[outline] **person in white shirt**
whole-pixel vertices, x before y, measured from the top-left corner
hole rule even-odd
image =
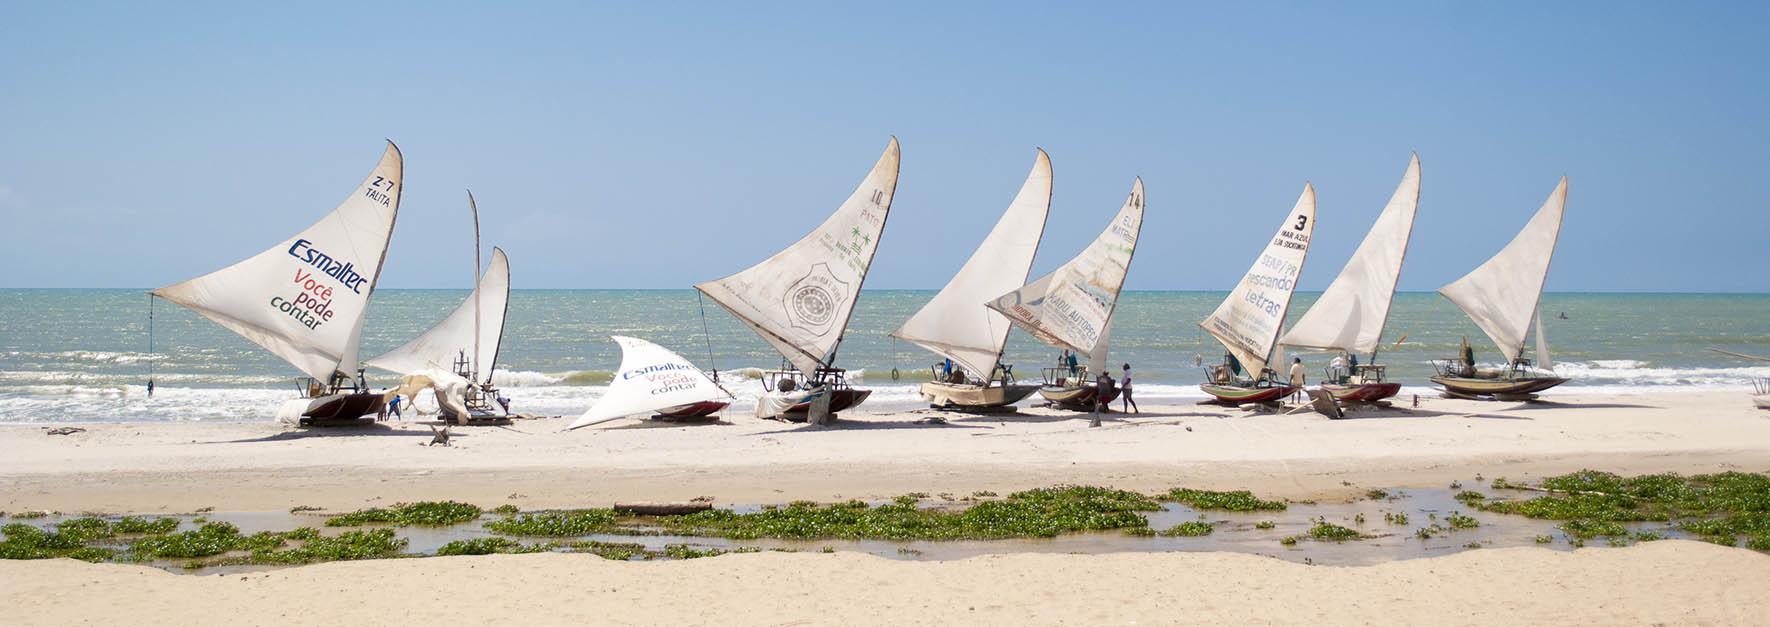
[[[1121,382],[1120,381],[1121,397],[1123,401],[1122,406],[1124,410],[1134,413],[1141,413],[1132,397],[1132,374],[1130,366],[1127,362],[1123,366]]]
[[[1302,389],[1306,383],[1306,371],[1299,358],[1293,358],[1293,362],[1289,370],[1289,376],[1290,384],[1298,389],[1293,394],[1293,400],[1301,399]]]

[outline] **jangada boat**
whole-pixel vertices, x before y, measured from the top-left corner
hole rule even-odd
[[[1759,409],[1770,409],[1770,378],[1756,378],[1752,379],[1753,387],[1753,395],[1752,400],[1755,407]],[[1707,350],[1734,357],[1759,362],[1770,362],[1770,357],[1766,357],[1747,354],[1712,347]]]
[[[1062,368],[1045,370],[1045,384],[1039,388],[1040,395],[1060,408],[1091,409],[1098,392],[1094,378],[1104,369],[1111,321],[1133,257],[1144,215],[1144,185],[1139,177],[1107,228],[1079,254],[1052,272],[995,299],[988,306],[1047,345],[1090,355],[1089,370]],[[1110,401],[1118,395],[1116,390],[1108,390],[1105,400]]]
[[[1199,386],[1215,403],[1236,406],[1247,404],[1273,404],[1296,392],[1298,388],[1278,380],[1275,373],[1267,366],[1272,359],[1280,331],[1306,257],[1314,224],[1316,203],[1314,189],[1307,183],[1303,192],[1277,232],[1238,285],[1212,314],[1199,323],[1200,327],[1219,341],[1228,351],[1224,364],[1207,370],[1207,382]]]
[[[506,422],[505,412],[493,403],[499,395],[492,381],[505,323],[510,287],[510,271],[507,256],[501,248],[493,247],[491,262],[477,279],[473,292],[446,317],[423,333],[399,347],[364,362],[367,366],[402,375],[437,369],[446,369],[468,381],[461,400],[467,415],[462,416],[440,403],[443,420],[464,424],[479,421]],[[475,242],[475,274],[479,272],[479,229],[476,203],[469,191],[468,200],[473,215]]]
[[[398,148],[390,141],[374,170],[348,198],[310,227],[266,251],[215,272],[151,291],[153,296],[177,303],[279,356],[310,377],[300,387],[304,398],[286,402],[278,417],[303,424],[336,420],[352,420],[379,412],[383,395],[369,392],[362,383],[358,351],[366,307],[375,288],[395,222],[402,191],[403,162]]]
[[[1540,299],[1555,248],[1566,202],[1567,182],[1565,175],[1538,211],[1507,246],[1469,274],[1439,290],[1440,294],[1461,308],[1492,341],[1505,359],[1505,368],[1479,369],[1465,338],[1463,354],[1459,358],[1433,361],[1439,373],[1430,380],[1442,386],[1448,396],[1500,400],[1534,400],[1536,393],[1564,383],[1569,379],[1555,376],[1539,311]],[[1536,333],[1536,362],[1522,358],[1533,319]]]
[[[1385,380],[1386,367],[1376,360],[1411,233],[1420,193],[1420,164],[1417,154],[1412,157],[1403,178],[1376,221],[1340,273],[1303,316],[1278,340],[1280,345],[1295,348],[1335,351],[1351,357],[1346,368],[1330,368],[1318,389],[1340,404],[1378,403],[1399,393],[1400,383]],[[1367,363],[1352,366],[1360,352],[1371,355]]]
[[[711,415],[728,406],[731,395],[691,363],[676,353],[643,339],[621,336],[612,336],[623,352],[621,364],[607,391],[582,415],[568,426],[567,430],[604,423],[630,416],[654,415],[674,419],[703,418]]]
[[[1012,325],[1005,316],[985,306],[986,299],[1024,285],[1044,231],[1050,202],[1053,177],[1049,155],[1039,149],[1033,167],[1018,192],[991,231],[949,283],[891,335],[922,347],[948,360],[956,367],[937,366],[931,381],[921,384],[920,395],[934,407],[962,410],[984,410],[1012,405],[1031,394],[1038,386],[1015,383],[1012,366],[1000,363]]]
[[[735,316],[781,353],[791,367],[766,373],[763,382],[766,391],[758,400],[757,417],[778,417],[822,424],[834,419],[836,413],[862,403],[871,392],[849,387],[844,370],[835,366],[835,358],[885,226],[899,173],[900,146],[894,137],[862,183],[830,217],[801,239],[771,257],[737,274],[695,285],[696,289]]]

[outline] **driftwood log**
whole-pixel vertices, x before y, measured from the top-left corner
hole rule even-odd
[[[669,503],[658,503],[643,502],[639,503],[617,503],[612,507],[616,512],[634,515],[651,515],[655,516],[692,514],[698,512],[710,510],[712,506],[711,502]]]

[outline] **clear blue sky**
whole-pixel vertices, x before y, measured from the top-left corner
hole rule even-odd
[[[1402,289],[1432,290],[1470,269],[1509,240],[1565,172],[1571,178],[1569,207],[1550,290],[1770,291],[1770,210],[1761,183],[1770,164],[1770,3],[1364,2],[1335,7],[1284,3],[639,3],[591,8],[575,3],[490,7],[474,4],[314,5],[8,2],[0,10],[0,237],[8,287],[151,287],[189,278],[260,251],[306,225],[352,190],[391,137],[407,156],[406,191],[383,286],[466,288],[465,186],[479,195],[487,242],[509,250],[517,287],[679,287],[739,270],[795,239],[845,198],[892,134],[903,141],[903,175],[869,287],[940,287],[1004,209],[1041,145],[1055,161],[1056,197],[1036,272],[1055,267],[1099,232],[1138,174],[1148,185],[1148,213],[1130,289],[1224,289],[1237,282],[1307,180],[1319,189],[1318,229],[1302,288],[1324,288],[1382,207],[1414,149],[1424,160],[1424,194]]]

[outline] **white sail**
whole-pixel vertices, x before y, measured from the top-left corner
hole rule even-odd
[[[1302,194],[1282,225],[1242,280],[1219,307],[1198,325],[1220,342],[1239,360],[1248,373],[1257,377],[1265,369],[1277,339],[1306,257],[1315,219],[1315,191],[1307,183]]]
[[[364,362],[368,366],[405,375],[422,369],[440,369],[452,371],[455,360],[462,355],[468,356],[481,382],[489,381],[494,369],[503,331],[510,287],[510,277],[507,256],[500,248],[494,247],[491,261],[472,293],[444,319],[420,335],[401,346]]]
[[[1006,317],[984,305],[987,299],[1015,289],[1025,283],[1042,236],[1049,208],[1053,181],[1051,164],[1046,152],[1039,150],[1033,167],[1014,199],[982,243],[945,287],[891,335],[909,341],[952,360],[978,377],[989,378],[1000,357],[1012,326]]]
[[[1536,367],[1545,370],[1553,370],[1553,365],[1550,356],[1550,351],[1548,343],[1546,339],[1546,332],[1542,323],[1540,311],[1535,315],[1536,333],[1536,343],[1535,350],[1537,358]]]
[[[988,305],[1045,343],[1089,355],[1103,337],[1105,328],[1112,315],[1132,260],[1144,213],[1144,187],[1139,177],[1121,208],[1105,230],[1081,253],[1052,272],[991,301]]]
[[[1417,154],[1412,157],[1401,182],[1368,233],[1340,273],[1311,307],[1280,339],[1281,345],[1313,349],[1366,353],[1374,352],[1380,343],[1409,241],[1420,194],[1420,164]]]
[[[607,391],[590,409],[568,426],[568,430],[629,416],[687,404],[729,397],[727,393],[682,356],[643,339],[613,335],[623,352],[621,364]]]
[[[184,306],[276,354],[310,376],[326,381],[335,371],[352,375],[357,368],[359,343],[367,305],[381,270],[401,199],[403,165],[399,149],[390,142],[375,169],[347,199],[313,225],[268,250],[209,274],[152,291],[154,295]]]
[[[1089,353],[1088,368],[1092,376],[1096,377],[1101,373],[1107,371],[1107,361],[1112,324],[1112,318],[1109,317],[1099,337]]]
[[[809,373],[832,364],[884,228],[899,174],[900,148],[894,137],[865,179],[836,211],[814,230],[784,250],[754,266],[725,278],[696,284],[696,288],[737,317],[777,349],[800,370]]]
[[[1470,273],[1439,290],[1441,294],[1459,307],[1489,336],[1507,362],[1517,360],[1523,351],[1533,318],[1536,312],[1556,244],[1566,201],[1567,181],[1565,175],[1535,215],[1501,251]]]

